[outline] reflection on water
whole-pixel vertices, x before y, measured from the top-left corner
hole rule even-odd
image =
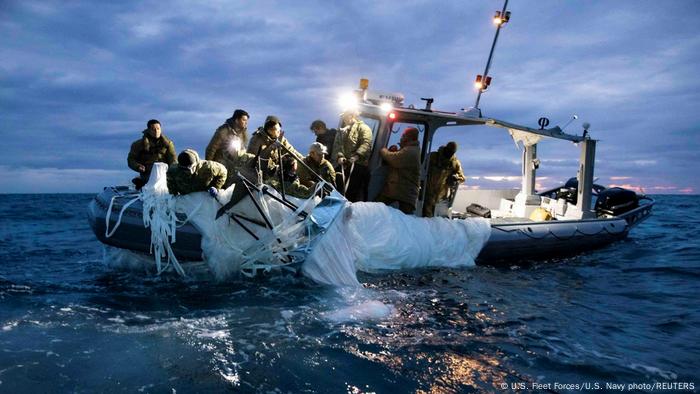
[[[537,264],[526,268],[432,269],[360,276],[366,289],[340,291],[316,286],[303,279],[290,277],[220,283],[117,271],[101,266],[102,250],[86,225],[83,211],[89,196],[44,196],[16,199],[0,195],[0,388],[0,392],[26,392],[42,386],[57,391],[199,392],[232,389],[236,391],[357,392],[499,392],[503,384],[539,382],[665,382],[698,380],[694,367],[700,357],[700,313],[697,308],[697,287],[700,276],[700,258],[696,230],[699,205],[693,198],[660,197],[657,213],[635,231],[632,238],[607,249],[574,258]],[[45,217],[34,211],[28,217],[16,214],[19,207],[43,207],[57,203]]]

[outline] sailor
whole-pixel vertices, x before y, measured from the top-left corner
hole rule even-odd
[[[223,186],[227,177],[227,172],[225,166],[215,161],[200,160],[196,151],[192,149],[186,149],[179,154],[178,159],[178,163],[169,167],[167,174],[167,184],[170,194],[177,195],[183,195],[195,192],[208,191],[211,195],[215,197]]]
[[[327,151],[327,157],[332,158],[333,156],[333,147],[335,138],[337,133],[337,129],[328,129],[324,121],[319,119],[313,121],[310,126],[310,130],[316,135],[316,141],[322,144],[326,147]]]
[[[372,132],[370,128],[359,118],[359,110],[346,110],[342,115],[342,121],[343,127],[338,131],[334,143],[333,151],[335,156],[331,161],[342,167],[342,172],[345,176],[350,178],[348,183],[348,179],[344,180],[349,187],[345,191],[345,196],[350,202],[362,201],[366,201],[368,197],[367,195],[370,175],[368,167],[371,152]]]
[[[239,138],[240,142],[240,146],[245,147],[248,141],[247,129],[249,114],[244,110],[240,109],[236,109],[232,117],[226,120],[224,124],[217,128],[205,151],[205,159],[216,161],[221,163],[226,153],[232,148],[231,143],[234,136]]]
[[[332,186],[335,187],[335,182],[336,174],[334,169],[330,162],[323,157],[327,153],[326,146],[319,142],[315,142],[310,146],[308,155],[303,159],[304,165],[299,165],[297,173],[301,184],[308,187],[313,187],[318,180],[318,178],[310,171],[312,171]]]
[[[226,150],[222,156],[219,162],[225,166],[227,171],[227,178],[223,188],[225,189],[237,181],[239,173],[252,182],[254,182],[258,179],[255,170],[255,156],[252,154],[247,152],[242,145],[241,139],[237,136],[233,136],[229,143],[229,149]]]
[[[248,153],[253,154],[256,160],[260,159],[263,167],[259,169],[265,173],[270,174],[274,172],[279,164],[279,160],[280,154],[284,155],[285,153],[289,152],[301,160],[304,156],[298,152],[288,141],[283,135],[281,128],[281,122],[278,117],[271,115],[266,118],[265,125],[254,133],[248,146]]]
[[[452,141],[447,144],[439,148],[437,152],[432,152],[429,157],[429,170],[426,185],[426,190],[423,208],[423,217],[433,217],[435,206],[437,202],[447,197],[450,188],[455,187],[464,182],[465,178],[460,161],[455,157],[458,147],[456,142]]]
[[[277,173],[273,176],[267,179],[265,182],[281,193],[282,193],[282,181],[284,184],[284,194],[295,197],[305,199],[311,197],[314,189],[301,184],[297,171],[298,165],[297,160],[288,154],[282,156],[282,166],[277,168]]]
[[[154,162],[163,162],[169,165],[176,161],[176,152],[173,142],[162,133],[160,121],[152,119],[147,122],[147,127],[143,132],[143,137],[133,142],[128,155],[128,166],[133,170],[139,173],[139,177],[132,179],[132,180],[138,190],[148,182]]]
[[[389,171],[386,177],[383,189],[376,201],[390,205],[395,202],[398,202],[400,210],[408,215],[415,211],[416,203],[418,197],[420,170],[420,150],[418,140],[419,131],[415,128],[408,128],[403,131],[399,144],[401,149],[383,148],[380,151],[380,155],[384,161],[389,167]]]

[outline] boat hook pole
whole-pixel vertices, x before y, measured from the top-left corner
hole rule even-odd
[[[483,76],[483,80],[487,78],[494,52],[501,28],[506,23],[502,20],[502,22],[498,24],[498,25],[491,48]],[[481,118],[481,111],[479,107],[480,98],[484,90],[482,85],[479,90],[474,107],[479,111],[479,115]],[[505,0],[503,8],[501,12],[500,17],[505,18],[508,1],[509,0]]]

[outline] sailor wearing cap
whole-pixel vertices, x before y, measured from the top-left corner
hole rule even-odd
[[[314,173],[318,175],[324,180],[332,186],[335,187],[335,180],[336,174],[334,169],[330,162],[323,157],[327,152],[326,146],[318,142],[314,142],[309,148],[309,154],[302,160],[307,166],[301,165],[297,171],[301,184],[311,188],[318,180]]]

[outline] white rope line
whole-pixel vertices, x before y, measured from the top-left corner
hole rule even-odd
[[[112,208],[113,208],[114,200],[119,197],[124,197],[115,195],[111,198],[110,202],[105,219],[105,234],[106,238],[110,238],[116,231],[121,223],[122,218],[123,214],[127,208],[140,199],[140,196],[138,196],[129,201],[124,205],[120,211],[117,222],[111,232],[109,230],[109,224],[111,216]]]

